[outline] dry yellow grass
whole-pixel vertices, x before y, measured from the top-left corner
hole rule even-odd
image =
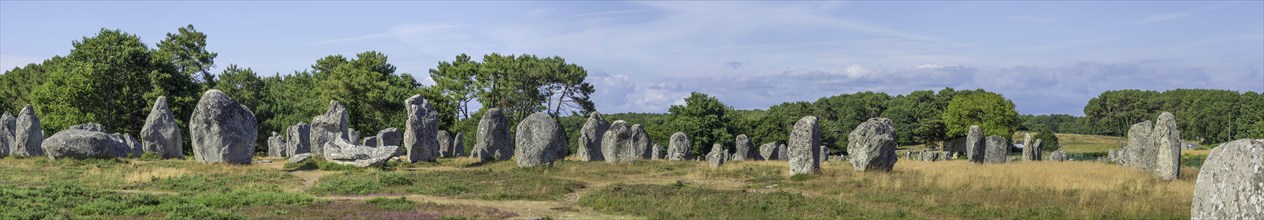
[[[184,176],[190,172],[185,169],[179,168],[157,167],[156,168],[150,167],[140,167],[124,178],[129,183],[134,184],[145,183],[160,178],[170,178]]]
[[[1095,162],[1063,162],[1041,161],[980,165],[961,160],[930,162],[903,160],[896,164],[896,171],[914,171],[926,176],[925,182],[944,187],[975,187],[980,186],[1003,187],[1020,187],[1057,190],[1061,191],[1088,190],[1106,191],[1125,190],[1136,190],[1143,187],[1190,197],[1196,176],[1186,175],[1175,181],[1164,181],[1147,172],[1122,166]]]

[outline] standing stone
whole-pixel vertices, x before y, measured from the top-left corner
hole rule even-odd
[[[604,156],[602,152],[602,146],[601,146],[604,133],[609,129],[610,125],[598,112],[591,112],[587,120],[580,130],[576,152],[577,158],[581,161],[600,161],[604,160]]]
[[[1210,152],[1199,172],[1194,190],[1191,208],[1191,219],[1264,219],[1264,139],[1242,139],[1220,145]]]
[[[717,168],[724,164],[726,160],[727,155],[729,155],[721,144],[715,143],[711,149],[711,151],[707,154],[706,158],[710,167]]]
[[[656,143],[654,143],[652,149],[652,158],[650,159],[657,160],[665,159],[665,158],[663,154],[665,153],[662,148],[660,144]]]
[[[122,157],[126,157],[130,152],[129,147],[122,138],[99,131],[70,128],[53,134],[48,139],[41,143],[41,149],[46,152],[47,157],[52,160],[63,159],[111,158]]]
[[[752,150],[754,147],[750,141],[747,135],[743,134],[739,134],[735,139],[735,146],[734,161],[751,160],[760,160],[757,153]]]
[[[435,111],[430,103],[419,95],[414,95],[406,100],[404,104],[407,110],[407,118],[404,135],[402,142],[409,162],[413,163],[425,161],[426,162],[436,162],[439,155],[439,144],[436,138],[438,133],[438,112]],[[499,115],[499,110],[494,109],[483,116],[483,122],[488,121],[488,116],[494,113]],[[503,115],[501,115],[500,121],[502,130],[506,129],[508,123],[504,123]],[[481,135],[484,125],[482,121],[479,126]],[[502,134],[507,136],[507,131]]]
[[[234,101],[226,94],[214,88],[204,93],[195,108],[189,121],[190,136],[195,158],[199,161],[206,163],[216,163],[223,162],[233,164],[250,164],[252,161],[251,157],[255,150],[255,143],[258,132],[256,118],[250,110]]]
[[[480,162],[484,161],[499,160],[509,160],[514,150],[513,144],[509,139],[508,124],[501,110],[497,108],[493,108],[486,111],[480,121],[476,136],[476,143],[473,148],[472,156],[478,158]]]
[[[602,136],[602,152],[604,160],[611,163],[622,162],[630,162],[641,154],[632,147],[633,132],[630,126],[625,122],[621,120],[616,120]]]
[[[561,127],[548,113],[542,112],[538,112],[532,114],[518,124],[516,128],[514,158],[519,167],[552,166],[553,161],[563,158],[558,149],[565,149],[567,144],[565,132]]]
[[[4,152],[0,157],[6,156],[12,153],[16,150],[15,142],[16,144],[15,136],[16,120],[10,113],[6,111],[0,118],[0,152]]]
[[[1153,170],[1155,160],[1153,159],[1157,157],[1157,151],[1151,147],[1150,138],[1152,132],[1153,126],[1151,121],[1147,120],[1135,124],[1131,126],[1128,132],[1128,143],[1124,146],[1125,154],[1124,165],[1130,167],[1146,170]]]
[[[820,161],[821,156],[819,150],[821,134],[817,118],[813,116],[806,116],[797,121],[789,137],[788,145],[789,169],[789,175],[818,173],[820,169]]]
[[[976,163],[983,163],[984,159],[985,151],[985,146],[984,136],[980,127],[976,125],[972,125],[969,129],[966,139],[966,149],[968,158],[971,162]]]
[[[896,156],[895,129],[892,120],[885,118],[872,118],[867,121],[857,126],[848,136],[848,142],[847,151],[851,156],[849,160],[856,171],[891,171],[897,160]]]
[[[348,134],[349,126],[349,121],[347,111],[344,105],[337,101],[331,100],[328,105],[326,112],[324,114],[316,116],[312,119],[310,134],[310,143],[312,153],[319,156],[326,156],[323,148],[330,142],[339,139],[350,141]]]
[[[44,135],[40,123],[40,119],[36,116],[33,108],[28,104],[21,110],[16,119],[16,123],[14,143],[15,148],[11,154],[16,156],[27,157],[40,156],[44,154],[41,145],[44,139]]]
[[[152,153],[164,159],[171,158],[181,158],[184,156],[182,135],[174,116],[168,107],[166,96],[160,96],[156,101],[145,121],[145,123],[141,131],[140,136],[144,152]]]
[[[387,128],[379,131],[376,136],[377,147],[392,146],[398,146],[402,145],[402,136],[397,128]]]
[[[819,161],[826,162],[824,161],[829,161],[830,157],[830,149],[826,146],[822,145],[818,147],[818,148],[820,152],[818,155],[820,156]]]
[[[1024,133],[1025,135],[1023,143],[1022,160],[1027,161],[1033,161],[1038,160],[1036,157],[1036,151],[1034,151],[1034,147],[1032,146],[1031,137],[1030,133]]]
[[[1003,137],[994,135],[988,137],[986,141],[986,148],[984,158],[984,163],[1006,163],[1006,157],[1009,151],[1009,142]]]
[[[690,143],[686,134],[682,132],[675,132],[671,137],[669,143],[667,156],[669,160],[686,160],[691,157],[690,152]]]
[[[648,134],[643,128],[640,124],[634,124],[629,131],[633,133],[629,142],[628,142],[631,146],[637,156],[642,159],[652,159],[652,148],[653,142],[650,138]]]
[[[1034,152],[1034,156],[1033,160],[1038,161],[1040,161],[1044,159],[1042,157],[1043,155],[1042,149],[1043,151],[1042,143],[1042,139],[1036,139],[1032,146]]]
[[[1181,148],[1180,131],[1175,121],[1174,115],[1163,111],[1160,115],[1151,134],[1150,142],[1154,147],[1157,153],[1155,163],[1154,171],[1162,180],[1173,180],[1179,177],[1181,153]]]
[[[286,145],[287,155],[295,155],[307,153],[311,153],[311,140],[310,136],[311,128],[309,124],[300,122],[298,124],[288,127],[287,132],[287,138]]]
[[[268,146],[267,152],[267,156],[272,157],[286,157],[286,145],[284,141],[283,137],[276,132],[272,132],[272,135],[268,138],[267,142]]]
[[[1065,151],[1058,150],[1058,151],[1051,152],[1050,156],[1050,160],[1060,162],[1064,161],[1069,159],[1066,154]]]
[[[761,157],[766,160],[776,160],[780,159],[779,154],[777,146],[778,146],[776,142],[771,142],[763,144],[759,147],[759,152]]]
[[[789,160],[787,147],[788,146],[784,143],[778,145],[777,149],[778,157],[777,155],[778,160]]]
[[[440,151],[440,157],[452,157],[455,155],[452,146],[452,138],[446,130],[439,130],[436,136],[437,141],[439,145]]]
[[[453,152],[453,156],[456,157],[463,156],[465,153],[463,133],[458,133],[454,136],[452,144]]]

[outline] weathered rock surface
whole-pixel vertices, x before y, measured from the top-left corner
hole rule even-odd
[[[353,128],[348,127],[346,131],[346,140],[353,141],[357,140],[361,140],[361,133]]]
[[[334,140],[339,139],[350,141],[348,134],[349,122],[347,111],[344,105],[337,101],[331,100],[328,105],[326,112],[324,114],[313,117],[309,132],[311,152],[316,155],[325,156],[323,147]]]
[[[413,163],[424,161],[429,162],[436,162],[439,155],[439,144],[436,138],[438,133],[438,114],[430,103],[419,95],[414,95],[406,100],[404,104],[407,110],[407,120],[402,141],[409,161]],[[497,133],[503,141],[508,135],[507,129],[508,125],[505,121],[503,116],[498,109],[490,109],[484,116],[479,126],[480,143],[483,142],[483,130],[488,123],[489,117],[495,117],[499,115],[498,128],[504,132]],[[505,158],[495,157],[501,160],[508,159],[509,152],[497,152]]]
[[[820,169],[821,156],[820,154],[821,134],[817,118],[813,116],[806,116],[797,121],[793,128],[788,141],[789,172],[791,175],[817,173]]]
[[[446,130],[438,130],[436,137],[440,150],[440,157],[445,157],[445,158],[454,156],[454,150],[452,147],[452,138]]]
[[[375,147],[379,146],[379,142],[376,136],[372,136],[368,137],[364,137],[359,141],[360,145],[364,146]]]
[[[781,143],[783,144],[779,144],[777,148],[778,156],[777,155],[778,160],[789,160],[788,153],[788,149],[786,143]]]
[[[640,124],[635,124],[630,127],[629,132],[633,132],[630,141],[628,142],[636,155],[641,159],[652,159],[652,148],[653,142],[650,138],[648,134],[643,128]]]
[[[377,143],[376,147],[393,146],[397,146],[397,147],[402,145],[402,135],[397,128],[385,128],[387,129],[380,130],[375,137]],[[373,145],[367,145],[370,146],[375,146]]]
[[[757,153],[752,150],[754,148],[753,144],[745,134],[739,134],[735,139],[735,150],[733,158],[734,161],[751,160],[760,160]]]
[[[675,132],[671,137],[669,141],[669,145],[667,151],[667,158],[670,160],[687,160],[691,157],[690,152],[690,146],[691,144],[686,134],[682,132]]]
[[[287,163],[300,163],[305,161],[309,159],[312,155],[311,153],[300,153],[289,157],[289,159],[287,159]]]
[[[80,124],[69,126],[68,129],[73,129],[89,131],[103,132],[108,133],[108,131],[104,126],[104,125],[97,123],[82,123],[84,124]]]
[[[14,134],[16,127],[16,120],[10,113],[6,111],[0,117],[0,157],[7,156],[15,150],[14,142],[15,144]]]
[[[943,157],[942,160],[947,160],[952,159],[958,156],[967,155],[967,137],[958,137],[950,140],[944,141],[944,145],[943,149],[946,153],[947,157]]]
[[[577,141],[576,158],[581,161],[601,161],[605,159],[602,151],[602,146],[603,136],[610,126],[610,123],[605,120],[598,112],[592,112],[580,131]]]
[[[1264,219],[1264,139],[1242,139],[1223,144],[1213,149],[1209,154],[1199,172],[1194,190],[1193,201],[1191,207],[1191,219]]]
[[[890,119],[884,118],[872,118],[857,126],[848,136],[848,141],[847,151],[851,156],[849,160],[853,166],[854,170],[861,171],[890,171],[897,160],[895,151],[896,147],[895,140],[896,140],[894,124]]]
[[[766,160],[779,160],[780,152],[778,152],[778,144],[775,142],[771,142],[763,144],[759,147],[760,156]]]
[[[922,152],[920,156],[920,160],[925,161],[935,161],[939,160],[940,153],[929,150],[926,150]]]
[[[519,167],[551,166],[554,160],[562,159],[564,155],[560,155],[558,149],[566,149],[567,139],[564,131],[561,127],[548,113],[542,112],[538,112],[532,114],[518,124],[515,133],[515,149],[514,158]]]
[[[1033,151],[1033,160],[1038,161],[1044,160],[1043,159],[1043,152],[1042,139],[1036,139],[1036,140],[1032,145]]]
[[[665,159],[664,155],[665,151],[662,148],[660,144],[656,143],[654,143],[652,147],[652,158],[650,159],[656,160],[660,160]]]
[[[706,159],[711,168],[717,168],[724,164],[729,154],[725,151],[728,151],[721,145],[716,142],[711,149],[711,151],[707,154]]]
[[[493,108],[486,111],[480,120],[473,149],[471,156],[480,159],[480,161],[503,160],[508,160],[512,155],[513,149],[513,143],[509,139],[508,124],[502,111],[496,108]]]
[[[392,157],[397,150],[398,146],[393,146],[377,147],[354,145],[343,139],[336,139],[332,142],[328,142],[324,147],[326,155],[325,159],[331,162],[339,164],[361,167],[378,166],[382,165]]]
[[[966,139],[966,149],[968,158],[971,162],[976,163],[983,163],[984,159],[986,146],[983,133],[980,127],[976,125],[973,125],[969,127]]]
[[[141,130],[140,137],[144,152],[152,153],[162,158],[181,158],[184,156],[183,147],[182,133],[177,124],[174,116],[168,107],[166,96],[160,96],[155,102],[149,113]]]
[[[211,163],[250,164],[255,150],[255,140],[257,140],[257,120],[251,111],[233,100],[226,94],[218,90],[212,89],[204,93],[195,108],[189,121],[190,135],[195,158],[200,162]]]
[[[1004,137],[998,136],[993,135],[988,137],[986,141],[986,151],[984,157],[984,163],[1005,163],[1009,150],[1009,145],[1008,141]]]
[[[1038,160],[1036,153],[1032,144],[1031,137],[1031,133],[1024,133],[1023,147],[1022,152],[1022,160],[1027,161],[1033,161]]]
[[[46,139],[41,145],[42,149],[50,159],[75,159],[127,157],[131,152],[131,147],[127,145],[124,140],[112,135],[99,131],[76,129],[72,128],[58,132]]]
[[[1158,157],[1156,149],[1152,148],[1150,142],[1150,137],[1152,132],[1153,126],[1151,121],[1147,120],[1132,125],[1128,132],[1128,143],[1124,146],[1125,156],[1123,163],[1126,166],[1146,170],[1153,170],[1154,164],[1154,159]]]
[[[312,153],[311,140],[310,134],[311,130],[311,126],[309,124],[301,122],[287,128],[287,136],[286,145],[287,155],[295,155],[307,153]]]
[[[16,118],[16,127],[14,133],[14,149],[11,154],[16,156],[29,157],[45,155],[41,146],[44,136],[40,120],[35,114],[34,110],[31,105],[26,105],[20,112]]]
[[[633,145],[632,140],[635,133],[627,123],[621,120],[617,120],[611,124],[609,128],[602,136],[602,151],[604,161],[612,163],[621,162],[631,162],[641,155]]]
[[[287,152],[286,151],[286,144],[283,138],[280,134],[276,132],[272,132],[272,135],[268,138],[267,142],[268,146],[267,152],[267,156],[272,157],[285,157]]]
[[[1057,150],[1059,151],[1055,151],[1051,152],[1049,157],[1051,161],[1055,161],[1060,162],[1064,161],[1069,160],[1069,159],[1065,151]]]
[[[463,156],[466,154],[463,133],[457,133],[454,137],[451,145],[454,150],[453,151],[453,156],[456,157]]]
[[[1168,112],[1163,112],[1160,115],[1151,134],[1150,142],[1154,147],[1157,153],[1155,162],[1154,171],[1162,180],[1174,180],[1179,177],[1179,173],[1181,154],[1181,146],[1180,131],[1172,114]]]

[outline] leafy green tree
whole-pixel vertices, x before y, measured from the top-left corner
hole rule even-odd
[[[944,122],[948,129],[947,135],[954,137],[964,136],[971,125],[979,125],[985,135],[996,135],[1007,137],[1013,134],[1021,123],[1013,103],[999,94],[987,92],[954,97],[944,113]]]
[[[669,108],[670,126],[674,130],[685,133],[690,138],[692,155],[704,155],[710,152],[712,144],[718,143],[729,147],[735,139],[730,130],[729,126],[731,119],[727,113],[732,109],[715,98],[703,93],[694,92],[685,99],[685,105],[673,105]]]
[[[1234,130],[1232,132],[1235,137],[1231,139],[1243,139],[1247,138],[1264,139],[1264,94],[1253,92],[1245,92],[1240,98],[1238,104],[1239,104],[1237,112],[1240,114],[1235,118]]]
[[[440,62],[437,67],[429,71],[432,79],[437,83],[433,88],[439,90],[438,93],[452,101],[458,111],[453,114],[459,114],[460,118],[470,118],[470,102],[474,100],[478,95],[478,91],[474,83],[474,77],[478,74],[480,67],[480,63],[471,60],[469,56],[465,54],[460,54],[451,62]]]
[[[381,129],[392,127],[400,128],[407,119],[403,101],[415,94],[422,94],[428,100],[441,100],[437,95],[428,92],[408,74],[396,74],[396,67],[388,62],[388,57],[380,52],[370,51],[357,54],[354,59],[347,59],[339,55],[328,56],[317,61],[313,71],[314,96],[326,103],[330,100],[338,100],[347,107],[352,127],[361,132],[375,132]],[[322,106],[318,112],[324,112]]]
[[[55,68],[59,68],[62,64],[66,62],[64,57],[60,56],[55,56],[40,63],[32,63],[22,67],[16,67],[0,76],[0,100],[9,104],[0,105],[3,110],[10,111],[16,114],[17,109],[31,103],[30,96],[39,86],[43,84],[45,77]]]
[[[179,73],[192,77],[199,77],[206,88],[216,88],[215,76],[210,73],[210,68],[214,67],[214,60],[218,54],[207,50],[206,45],[207,34],[197,31],[192,24],[179,28],[177,33],[168,33],[163,41],[160,41],[157,46],[160,56],[167,58],[176,68]]]
[[[266,92],[264,82],[254,71],[249,68],[241,68],[234,64],[228,66],[219,76],[219,82],[213,88],[223,91],[240,104],[244,105],[253,110],[256,110],[264,100],[263,94]]]
[[[1033,138],[1041,141],[1041,147],[1042,151],[1052,152],[1058,150],[1061,146],[1059,141],[1056,135],[1051,130],[1047,129],[1043,129]]]

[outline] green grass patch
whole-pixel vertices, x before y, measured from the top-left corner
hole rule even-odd
[[[884,213],[879,210],[864,210],[853,204],[836,199],[808,196],[796,193],[778,191],[772,192],[750,192],[739,190],[721,190],[686,186],[682,187],[667,185],[651,185],[645,184],[631,185],[615,184],[590,193],[580,199],[579,204],[601,211],[648,217],[652,219],[824,219],[851,218],[898,218],[903,216],[891,213]]]
[[[548,171],[518,170],[507,171],[472,171],[408,172],[373,171],[359,172],[347,172],[325,176],[307,192],[319,195],[355,195],[378,194],[419,194],[491,200],[554,200],[584,186],[579,182],[548,177],[539,173]]]
[[[187,193],[212,192],[228,192],[235,189],[251,187],[277,187],[284,184],[298,184],[301,180],[287,173],[271,171],[271,172],[231,173],[218,173],[198,175],[190,175],[167,178],[157,178],[141,187],[143,189],[149,189]]]
[[[236,190],[226,193],[202,193],[184,196],[121,193],[106,191],[66,184],[57,184],[41,188],[0,188],[0,207],[0,219],[41,219],[86,218],[159,217],[171,219],[246,219],[247,217],[233,211],[244,207],[280,205],[301,205],[311,203],[315,198],[306,195],[267,190],[253,189]]]
[[[373,205],[380,209],[389,210],[409,210],[418,207],[416,203],[407,199],[403,197],[402,197],[392,199],[390,198],[373,198],[365,201],[367,203]]]

